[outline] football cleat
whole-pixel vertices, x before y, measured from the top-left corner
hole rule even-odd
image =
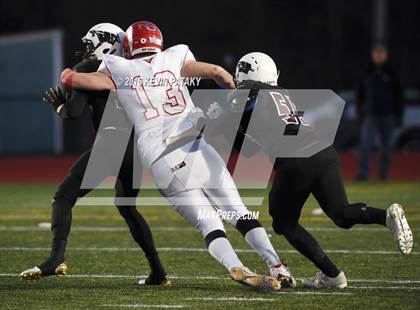
[[[146,278],[141,279],[138,281],[138,285],[142,286],[145,285],[152,285],[171,286],[172,284],[172,283],[168,276],[166,275],[162,277],[156,278],[151,275],[150,275]]]
[[[260,275],[250,271],[247,267],[235,267],[230,270],[230,275],[231,279],[244,285],[254,288],[267,290],[281,290],[281,285],[279,281],[273,277],[269,276]]]
[[[402,254],[407,255],[411,252],[413,244],[413,235],[410,228],[401,205],[396,203],[395,203],[386,209],[386,226],[390,229],[393,234],[396,241],[398,247]]]
[[[37,280],[43,277],[47,276],[48,275],[44,275],[39,267],[35,266],[35,267],[25,270],[20,274],[20,277],[25,280]],[[64,276],[67,274],[68,270],[68,266],[66,262],[64,262],[60,264],[54,269],[54,275],[59,276]]]
[[[347,281],[344,272],[340,272],[336,277],[332,278],[331,278],[327,276],[321,272],[318,272],[313,278],[309,278],[303,279],[303,285],[307,287],[319,289],[326,288],[336,288],[343,289],[347,287]]]
[[[287,266],[287,264],[283,262],[277,266],[273,267],[270,268],[270,275],[276,279],[281,283],[281,287],[286,288],[294,288],[298,285],[294,277]]]

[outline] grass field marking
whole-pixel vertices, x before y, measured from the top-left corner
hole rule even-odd
[[[133,279],[144,278],[149,275],[116,275],[84,274],[71,274],[64,277],[67,278],[72,278],[81,279],[85,278],[92,279],[98,278],[99,279],[112,279],[116,278],[125,279]],[[372,283],[401,284],[420,284],[420,280],[397,280],[375,279],[349,279],[348,282],[353,283]],[[227,280],[231,281],[229,277],[215,276],[186,276],[170,275],[170,278],[176,280],[178,279],[183,280]],[[9,273],[0,274],[0,277],[19,277],[19,274]],[[297,280],[302,280],[301,278],[297,278]],[[354,287],[359,287],[358,285]]]
[[[168,207],[172,206],[166,198],[158,196],[154,197],[141,197],[141,196],[134,200],[134,202],[132,198],[119,198],[120,205],[135,205],[145,207],[168,206]],[[78,200],[76,206],[115,206],[115,197],[111,197],[83,197]],[[264,200],[265,196],[257,196],[253,197],[249,196],[245,196],[241,198],[246,206],[261,206]],[[186,205],[196,205],[196,200],[192,201],[184,198],[180,198],[175,200],[175,204],[178,200],[179,204]],[[215,200],[220,201],[225,201],[226,206],[231,202],[224,197],[214,197]],[[208,203],[208,199],[204,199],[199,203],[204,205]]]
[[[371,250],[356,250],[332,249],[328,250],[328,249],[323,251],[327,253],[338,254],[358,254],[365,255],[363,254],[382,255],[401,255],[401,253],[397,251]],[[125,251],[140,251],[140,248],[136,247],[71,247],[67,249],[71,251],[110,252]],[[166,252],[206,252],[209,251],[205,248],[198,248],[176,247],[161,247],[156,249],[159,251]],[[0,250],[5,251],[50,251],[51,249],[47,247],[0,247]],[[252,249],[235,249],[236,252],[241,253],[257,253]],[[287,250],[278,249],[276,250],[281,253],[296,254],[300,254],[295,250]],[[420,252],[411,252],[410,255],[419,255]]]
[[[117,307],[136,308],[184,308],[189,306],[184,305],[180,305],[160,304],[156,305],[152,304],[104,304],[99,306],[104,307]]]
[[[399,284],[420,284],[420,280],[392,280],[374,279],[351,279],[346,281],[349,281],[347,282],[362,283],[380,283]]]
[[[67,278],[71,278],[84,279],[82,278],[93,279],[97,278],[100,279],[112,279],[116,278],[123,279],[132,279],[145,278],[149,276],[147,275],[137,275],[133,276],[127,275],[112,275],[78,274],[72,274],[64,276]],[[184,280],[231,280],[230,277],[208,276],[182,276],[170,275],[170,278],[175,280],[179,279]],[[0,274],[0,277],[19,277],[19,274],[7,273],[2,273],[4,274]]]
[[[273,294],[280,295],[354,295],[354,293],[346,292],[328,292],[310,291],[282,291],[280,292],[276,292]]]
[[[261,301],[265,302],[266,301],[270,302],[276,300],[272,298],[264,298],[258,297],[254,298],[240,297],[189,297],[187,298],[181,298],[181,300],[186,300],[191,301],[195,300],[204,301]]]
[[[38,214],[37,215],[33,214],[29,215],[27,214],[5,214],[1,216],[1,221],[12,220],[38,220],[43,221],[48,220],[51,216],[49,211],[48,213]],[[121,221],[121,216],[115,213],[116,214],[106,214],[102,215],[94,214],[74,214],[73,217],[74,220],[91,220],[106,221]],[[324,224],[333,222],[326,216],[309,216],[304,214],[301,218],[304,224],[311,223],[320,223]],[[408,216],[407,215],[409,223],[416,223],[420,222],[420,212],[414,215],[412,214]],[[263,213],[261,213],[259,219],[261,221],[270,222],[271,220],[270,216]],[[174,213],[171,217],[179,219],[178,215]],[[147,213],[144,213],[146,216],[147,218]]]
[[[128,232],[128,228],[124,227],[101,227],[79,226],[75,226],[71,228],[72,231],[89,232]],[[51,230],[47,227],[31,226],[0,226],[0,231],[15,232],[27,232],[38,231],[42,232]],[[159,226],[153,227],[150,228],[154,231],[179,231],[197,233],[192,227],[163,226]],[[304,229],[307,229],[308,231],[323,232],[350,232],[344,229],[339,228],[327,227],[308,227]],[[376,227],[378,228],[371,227],[373,228],[353,228],[349,231],[369,232],[387,232],[390,230],[386,228]],[[418,227],[410,229],[413,231],[420,231]],[[227,228],[226,231],[235,231],[235,229],[231,228]],[[266,229],[269,233],[274,231],[271,229]]]
[[[412,286],[349,286],[346,288],[351,289],[379,289],[400,290],[420,290],[420,287]]]

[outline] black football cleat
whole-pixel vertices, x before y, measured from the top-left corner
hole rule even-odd
[[[153,285],[170,286],[173,284],[167,275],[154,276],[156,275],[150,274],[147,278],[143,278],[138,281],[138,285],[142,286],[145,285]]]

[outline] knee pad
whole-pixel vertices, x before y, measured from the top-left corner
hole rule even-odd
[[[255,228],[262,227],[258,220],[254,219],[249,219],[241,218],[237,221],[236,226],[239,232],[240,231],[243,236],[245,236],[247,232]]]
[[[206,247],[208,248],[211,242],[216,239],[219,238],[227,238],[227,236],[225,232],[221,230],[214,230],[206,235],[205,238]]]

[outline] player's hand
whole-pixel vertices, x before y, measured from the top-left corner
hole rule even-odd
[[[206,113],[207,117],[212,120],[219,118],[222,113],[223,113],[223,109],[219,103],[217,102],[213,102],[209,107]]]
[[[194,111],[190,111],[188,115],[187,114],[187,118],[193,125],[193,126],[199,130],[201,130],[205,123],[206,119],[206,117],[203,111],[203,110],[198,107],[196,107]]]
[[[42,98],[44,102],[48,103],[51,105],[55,112],[57,112],[57,109],[66,102],[66,99],[62,93],[60,87],[56,86],[56,88],[51,88],[45,92],[45,96]]]

